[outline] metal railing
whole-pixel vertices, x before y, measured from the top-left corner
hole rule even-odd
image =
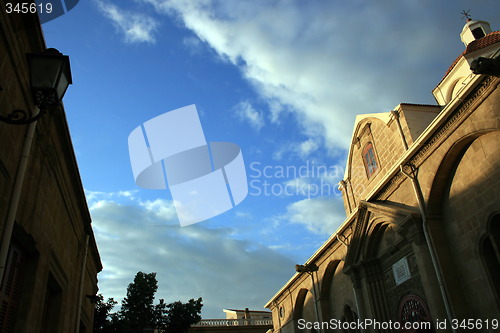
[[[191,326],[194,327],[216,327],[237,326],[260,326],[271,325],[273,324],[272,319],[253,319],[205,319]]]

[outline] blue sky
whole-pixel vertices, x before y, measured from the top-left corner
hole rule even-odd
[[[256,0],[252,1],[108,0],[81,0],[77,6],[66,14],[43,25],[47,46],[56,48],[70,56],[74,84],[68,90],[64,102],[74,147],[93,220],[93,225],[104,268],[99,275],[100,293],[120,301],[137,271],[156,272],[159,283],[158,297],[170,302],[200,297],[204,299],[203,318],[224,317],[223,308],[249,308],[259,310],[294,273],[294,265],[305,261],[346,218],[336,184],[342,179],[355,116],[364,113],[388,112],[401,102],[434,104],[431,90],[437,85],[449,66],[464,48],[459,35],[466,20],[461,20],[461,11],[471,9],[472,18],[490,21],[493,31],[500,28],[500,4],[495,0],[459,1],[347,1]],[[155,116],[196,103],[207,141],[231,141],[241,147],[249,181],[249,196],[232,210],[204,222],[181,228],[168,190],[143,190],[134,183],[126,140],[133,129]]]

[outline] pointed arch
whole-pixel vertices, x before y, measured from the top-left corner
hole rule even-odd
[[[324,273],[321,281],[320,298],[321,311],[323,320],[328,320],[331,316],[331,299],[330,295],[331,295],[332,284],[338,267],[341,261],[342,260],[332,260],[328,265]]]
[[[487,315],[500,309],[495,290],[488,281],[498,273],[492,257],[493,244],[485,238],[485,232],[488,222],[484,215],[489,214],[497,203],[498,191],[498,158],[500,133],[499,129],[482,129],[461,137],[452,145],[440,162],[432,181],[427,204],[427,215],[429,231],[439,260],[444,282],[449,293],[450,302],[456,316],[464,316],[474,311]],[[479,284],[486,285],[490,284],[492,288],[483,288],[476,290],[471,286]]]
[[[299,319],[303,319],[307,322],[311,322],[318,321],[317,318],[314,305],[314,298],[312,292],[305,288],[301,288],[297,294],[293,316],[294,326],[296,332],[301,332],[298,327],[298,323]]]
[[[385,124],[389,122],[390,118],[390,112],[385,112],[383,113],[379,113],[358,115],[355,121],[353,133],[351,137],[350,146],[347,158],[347,165],[344,176],[344,179],[349,179],[351,176],[351,170],[353,166],[353,157],[361,147],[359,145],[359,139],[365,129],[370,127],[372,122],[381,122]]]
[[[431,216],[433,215],[440,214],[441,209],[445,193],[448,186],[450,175],[454,174],[454,171],[465,153],[472,143],[481,136],[494,132],[500,132],[498,129],[487,129],[472,133],[457,140],[443,158],[437,170],[433,179],[428,201],[427,214]]]
[[[376,257],[379,251],[379,248],[385,232],[389,226],[389,223],[385,222],[374,223],[374,224],[369,234],[368,241],[364,250],[365,258]]]
[[[293,317],[296,321],[297,320],[301,318],[303,314],[303,310],[305,302],[306,297],[308,292],[308,290],[304,288],[302,288],[298,293],[295,301],[295,305],[293,313]]]
[[[346,304],[344,308],[341,320],[343,322],[350,322],[348,323],[357,322],[358,320],[358,314],[354,311],[352,310],[350,306]],[[357,333],[359,329],[353,328],[357,325],[352,326],[354,327],[344,328],[343,327],[342,332],[349,333]]]

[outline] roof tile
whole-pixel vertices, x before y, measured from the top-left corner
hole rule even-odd
[[[459,61],[461,57],[467,54],[474,52],[491,45],[500,42],[500,31],[494,31],[483,37],[477,40],[472,41],[466,48],[465,51],[460,54],[451,65],[441,80],[438,84],[438,87],[444,79],[453,69]]]

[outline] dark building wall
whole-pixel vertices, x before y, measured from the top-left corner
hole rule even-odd
[[[29,157],[13,231],[8,262],[16,264],[8,266],[2,289],[1,320],[10,320],[14,332],[77,332],[81,326],[83,332],[92,332],[93,306],[85,296],[97,293],[97,274],[102,268],[98,251],[91,226],[91,220],[83,190],[63,108],[59,107],[48,112],[37,122]],[[15,109],[31,110],[33,106],[29,89],[28,70],[25,54],[41,52],[46,48],[37,16],[6,14],[2,2],[0,16],[0,111],[3,115]],[[0,232],[4,233],[6,222],[28,126],[0,123]],[[4,304],[15,305],[15,311],[6,312]],[[5,290],[7,285],[15,289],[17,293]],[[6,283],[13,273],[12,283]],[[1,332],[10,332],[5,327]]]

